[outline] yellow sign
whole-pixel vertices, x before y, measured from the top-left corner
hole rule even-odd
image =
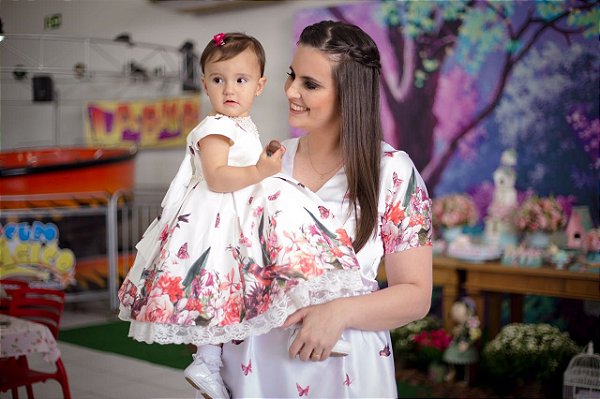
[[[139,147],[160,147],[175,146],[184,144],[188,133],[199,123],[200,103],[200,96],[188,96],[154,100],[126,101],[96,101],[87,103],[85,123],[87,144],[91,146],[104,146],[108,147],[137,145]]]
[[[54,223],[43,223],[35,220],[33,223],[8,223],[0,226],[0,278],[8,278],[21,277],[41,281],[55,281],[64,287],[75,282],[74,278],[76,259],[72,250],[58,247],[59,230]]]

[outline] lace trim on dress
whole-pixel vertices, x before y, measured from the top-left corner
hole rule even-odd
[[[214,116],[219,117],[226,117],[232,120],[238,124],[244,131],[254,134],[257,137],[259,137],[258,129],[252,120],[250,116],[240,117],[231,117],[221,114],[217,114]]]
[[[222,343],[234,340],[243,340],[252,335],[260,335],[268,332],[272,329],[281,326],[288,316],[297,310],[310,305],[325,303],[337,298],[367,293],[359,273],[355,270],[336,270],[306,281],[294,288],[278,299],[274,300],[266,312],[249,320],[226,326],[214,326],[206,327],[144,322],[140,322],[130,319],[130,310],[122,307],[119,315],[120,319],[132,321],[128,335],[136,340],[148,343],[171,344],[193,344],[197,345]]]

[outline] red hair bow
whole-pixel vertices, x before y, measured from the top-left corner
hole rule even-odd
[[[213,40],[216,46],[220,46],[224,44],[224,41],[226,37],[225,33],[220,33],[218,34],[213,36]]]

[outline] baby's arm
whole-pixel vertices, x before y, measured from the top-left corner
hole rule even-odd
[[[204,137],[197,143],[200,151],[203,173],[210,190],[217,192],[232,192],[257,183],[267,177],[278,173],[281,169],[281,162],[285,149],[282,145],[277,151],[269,151],[265,148],[261,154],[259,159],[256,165],[242,167],[228,166],[228,157],[231,141],[225,136],[212,134]],[[273,150],[271,142],[268,146]],[[272,153],[269,157],[268,152]]]

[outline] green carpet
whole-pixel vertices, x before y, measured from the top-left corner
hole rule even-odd
[[[71,329],[61,330],[59,334],[59,341],[81,346],[101,351],[114,353],[150,362],[156,364],[179,369],[185,369],[191,361],[192,348],[186,345],[179,345],[171,344],[167,345],[142,343],[128,337],[129,323],[122,321]]]

